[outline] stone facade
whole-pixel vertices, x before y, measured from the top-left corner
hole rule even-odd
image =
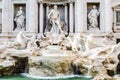
[[[39,33],[42,34],[44,33],[44,30],[47,24],[47,15],[50,9],[52,9],[53,5],[57,5],[61,15],[61,19],[66,23],[69,28],[69,33],[78,33],[83,32],[96,34],[94,35],[99,36],[106,34],[105,33],[113,32],[114,33],[116,38],[119,39],[120,31],[120,0],[0,0],[0,25],[1,35],[0,33],[1,41],[4,38],[10,39],[16,36],[16,33],[20,32],[18,31],[14,31],[15,24],[14,20],[16,12],[17,10],[18,12],[18,7],[20,7],[22,6],[26,17],[25,20],[25,24],[26,32],[30,33],[31,34]],[[95,29],[89,30],[88,27],[88,20],[87,16],[93,5],[97,5],[97,9],[100,13],[98,21],[99,29]]]

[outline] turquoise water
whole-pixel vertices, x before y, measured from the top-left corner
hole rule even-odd
[[[33,79],[24,77],[20,75],[11,75],[13,76],[8,76],[0,77],[0,80],[42,80],[40,79]],[[92,79],[79,78],[70,78],[66,79],[56,79],[59,80],[90,80]]]

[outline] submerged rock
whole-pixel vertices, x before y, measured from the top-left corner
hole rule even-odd
[[[0,67],[0,76],[7,75],[12,75],[13,74],[14,66],[15,66],[13,61],[7,60],[3,60],[5,61],[1,62]]]
[[[114,78],[116,80],[120,80],[120,75],[118,74],[119,75],[115,75]]]

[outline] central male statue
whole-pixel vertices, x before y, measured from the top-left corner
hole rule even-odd
[[[53,33],[63,33],[62,28],[60,27],[62,27],[60,18],[60,14],[58,10],[57,11],[57,7],[58,6],[54,5],[54,9],[50,10],[50,12],[48,14],[48,18],[49,22],[52,26],[50,32]]]

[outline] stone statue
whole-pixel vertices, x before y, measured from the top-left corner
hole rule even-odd
[[[38,48],[36,42],[37,42],[36,35],[34,35],[30,38],[32,39],[27,43],[27,47],[28,49],[33,48]]]
[[[21,7],[19,7],[19,10],[18,10],[14,20],[17,26],[15,29],[15,31],[22,31],[20,30],[24,31],[25,29],[25,13],[23,12],[23,8]]]
[[[67,39],[71,46],[72,51],[78,51],[82,50],[82,46],[81,41],[83,40],[81,34],[77,33],[75,34],[71,37],[72,36],[68,36]]]
[[[54,9],[50,10],[50,12],[48,14],[48,18],[49,22],[52,26],[50,32],[53,33],[62,33],[63,31],[61,27],[60,13],[59,12],[57,9],[57,7],[58,6],[54,5]]]
[[[14,41],[12,41],[6,40],[2,46],[0,46],[0,51],[2,48],[2,50],[10,48],[19,50],[24,49],[26,49],[26,47],[29,40],[30,42],[31,38],[30,38],[23,34],[25,33],[22,31],[20,31],[16,37]]]
[[[99,12],[96,8],[96,6],[94,5],[92,10],[89,12],[88,17],[88,18],[90,25],[91,28],[98,28],[98,20],[97,19],[100,13]]]

